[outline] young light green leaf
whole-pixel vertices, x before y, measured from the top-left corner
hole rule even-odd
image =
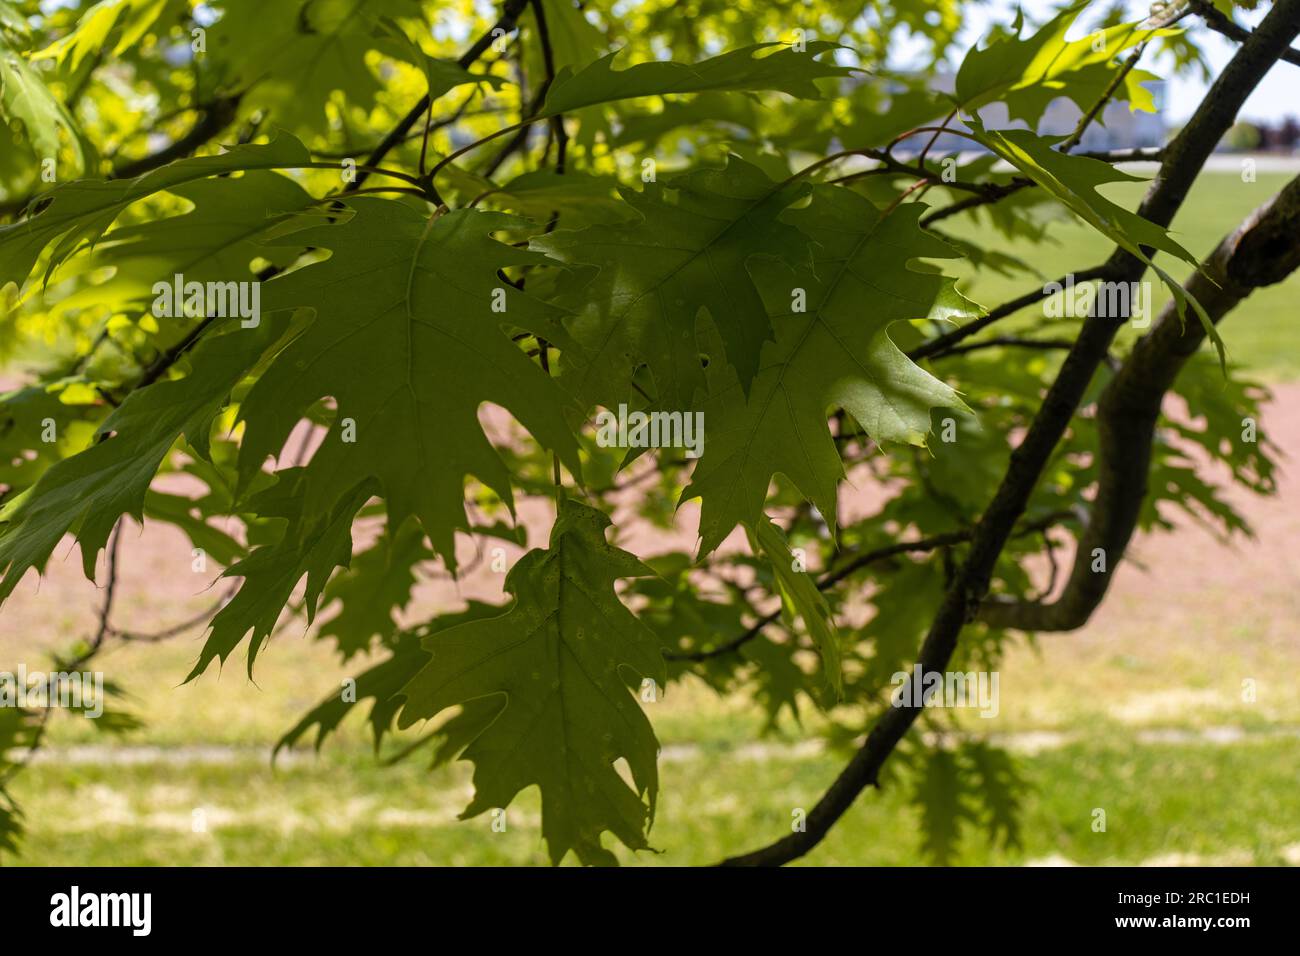
[[[0,31],[0,119],[9,124],[21,124],[38,161],[57,160],[65,144],[74,157],[77,171],[85,165],[85,158],[79,126],[60,98],[51,92],[38,72],[5,38],[4,33]],[[0,283],[10,277],[6,271],[0,270]]]
[[[161,17],[168,7],[179,10],[186,6],[184,0],[101,0],[83,13],[74,29],[44,49],[34,54],[33,59],[54,59],[74,72],[87,56],[103,52],[115,57],[135,45]],[[120,29],[121,33],[116,43],[111,43],[111,37]]]
[[[1014,31],[998,32],[985,48],[972,48],[966,55],[956,77],[954,99],[963,112],[971,114],[991,102],[1005,101],[1011,119],[1023,119],[1032,127],[1036,125],[1048,103],[1056,97],[1067,96],[1085,111],[1097,101],[1095,77],[1101,72],[1112,73],[1111,65],[1119,54],[1153,38],[1175,35],[1179,30],[1151,27],[1144,21],[1119,24],[1069,42],[1064,37],[1087,5],[1086,1],[1064,9],[1030,37],[1020,38]]]

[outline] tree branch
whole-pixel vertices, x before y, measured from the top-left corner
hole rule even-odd
[[[201,109],[199,118],[187,133],[156,152],[121,164],[108,173],[105,179],[112,180],[133,178],[190,155],[214,136],[231,124],[237,114],[241,93],[227,97],[219,98]],[[13,215],[19,213],[44,196],[44,192],[0,203],[0,215]]]
[[[1145,50],[1148,41],[1143,41],[1137,45],[1127,57],[1089,111],[1082,116],[1075,129],[1059,148],[1063,152],[1068,153],[1079,144],[1090,125],[1110,101],[1125,79],[1134,68]]]
[[[1012,453],[1004,478],[977,526],[967,558],[955,574],[922,645],[918,662],[925,671],[945,671],[966,623],[976,615],[1003,547],[1123,320],[1093,312],[1085,322],[1021,444]],[[1167,227],[1207,158],[1234,120],[1242,104],[1300,31],[1300,0],[1279,0],[1211,87],[1193,117],[1172,141],[1161,177],[1154,181],[1139,211],[1158,226]],[[866,786],[875,785],[880,769],[922,711],[923,702],[888,708],[868,734],[866,741],[807,816],[805,828],[756,851],[723,861],[725,865],[779,865],[800,857],[818,844]],[[1146,265],[1134,255],[1117,250],[1110,260],[1120,281],[1138,281]]]
[[[1109,163],[1136,162],[1158,162],[1162,160],[1165,151],[1163,147],[1139,147],[1127,149],[1080,151],[1073,154],[1077,156],[1095,159]]]
[[[115,597],[122,521],[114,526],[107,548],[106,567],[106,583],[98,617],[97,631],[88,641],[85,650],[69,659],[63,659],[55,656],[55,673],[70,672],[81,668],[98,654],[112,629],[110,620]],[[21,758],[10,764],[0,776],[0,788],[6,786],[16,774],[28,766],[43,742],[54,708],[54,702],[47,701],[28,745]]]
[[[464,70],[476,62],[492,43],[497,29],[508,33],[514,30],[518,20],[529,0],[505,0],[500,17],[493,27],[483,33],[475,42],[456,62]],[[392,149],[404,140],[407,135],[430,105],[430,99],[427,91],[420,99],[391,130],[369,155],[365,165],[377,166]],[[361,173],[344,189],[344,193],[354,191],[364,184],[367,174]]]
[[[899,542],[851,556],[843,565],[828,572],[817,581],[816,586],[819,591],[826,591],[867,566],[902,554],[932,551],[970,540],[975,529],[965,529],[904,542]],[[664,659],[672,661],[705,661],[734,652],[761,633],[764,628],[776,622],[781,614],[779,609],[764,616],[743,632],[722,644],[701,651],[687,652],[664,652]],[[1039,533],[1060,523],[1077,518],[1074,512],[1054,512],[1027,524],[1015,536]]]
[[[1236,42],[1245,42],[1251,35],[1251,31],[1239,25],[1228,16],[1216,8],[1207,0],[1190,0],[1188,8],[1203,18],[1209,28]],[[1289,48],[1278,58],[1294,65],[1300,66],[1300,51]]]
[[[1154,435],[1164,396],[1185,364],[1206,338],[1202,324],[1183,320],[1170,302],[1153,329],[1141,339],[1098,400],[1098,486],[1088,522],[1080,538],[1071,574],[1060,597],[1052,603],[1018,601],[1006,598],[989,599],[980,609],[979,619],[993,626],[1030,631],[1069,631],[1085,624],[1104,598],[1134,532],[1147,491]],[[1200,301],[1215,324],[1257,288],[1282,281],[1300,266],[1300,176],[1224,238],[1185,283],[1186,292]],[[1093,555],[1100,548],[1106,559],[1103,571],[1093,571]]]
[[[133,161],[128,161],[116,167],[108,178],[113,179],[124,179],[136,177],[178,159],[188,157],[233,122],[237,114],[241,94],[217,99],[204,109],[201,115],[189,132],[157,152]]]
[[[955,346],[946,350],[935,358],[943,358],[957,356],[995,347],[1007,347],[1046,351],[1057,350],[1067,350],[1074,344],[1070,339],[1028,339],[1013,337],[996,337],[975,343]]]
[[[1144,52],[1149,40],[1144,40],[1133,49],[1090,109],[1084,113],[1069,136],[1059,147],[1060,152],[1069,153],[1079,144],[1088,128],[1111,100],[1125,79],[1134,68]],[[1027,186],[1034,186],[1034,181],[1020,178],[982,196],[972,196],[931,213],[919,220],[922,227],[971,209],[997,202]],[[1183,10],[1167,18],[1159,18],[1153,25],[1152,29],[1171,26],[1187,15],[1188,11]],[[1106,154],[1092,154],[1097,159]]]
[[[1107,278],[1113,269],[1108,263],[1097,266],[1061,277],[1054,283],[1047,283],[1040,289],[1036,289],[993,309],[985,315],[950,332],[924,343],[908,352],[907,356],[915,361],[927,358],[933,358],[949,353],[956,344],[984,329],[990,325],[1046,298],[1054,293],[1047,291],[1051,285],[1063,286],[1070,277],[1076,284],[1096,279]]]
[[[931,551],[944,546],[969,540],[971,531],[955,531],[907,542],[900,542],[857,555],[844,566],[823,576],[817,583],[818,590],[825,591],[858,570],[872,563],[902,554]],[[704,661],[732,653],[760,634],[764,628],[776,622],[781,614],[779,609],[762,617],[747,629],[724,643],[705,650],[689,652],[663,652],[664,659],[671,661]]]
[[[555,80],[555,68],[551,40],[542,0],[531,0],[537,23],[539,41],[542,49],[546,76],[544,90],[548,90]],[[557,147],[556,174],[564,174],[566,168],[568,137],[564,124],[563,114],[557,114],[550,119],[551,127],[556,140]]]

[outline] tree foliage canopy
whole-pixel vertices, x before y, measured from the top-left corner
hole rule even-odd
[[[1272,484],[1269,444],[1235,439],[1263,393],[1225,364],[1215,324],[1253,285],[1232,274],[1227,253],[1200,263],[1167,230],[1183,194],[1253,86],[1300,31],[1296,1],[1277,0],[1192,120],[1156,158],[1166,164],[1138,210],[1106,197],[1123,154],[1087,155],[1079,141],[1111,102],[1150,112],[1155,74],[1209,72],[1198,46],[1206,4],[1069,4],[1040,24],[1015,14],[970,48],[956,41],[972,5],[962,0],[817,0],[813,3],[397,0],[105,0],[54,5],[0,0],[0,271],[4,360],[42,359],[35,374],[0,398],[0,599],[73,535],[90,579],[125,518],[173,524],[232,580],[190,677],[244,649],[248,668],[286,615],[303,615],[345,660],[366,656],[351,700],[332,693],[281,741],[326,737],[353,708],[367,709],[376,744],[403,734],[405,752],[474,763],[473,817],[537,785],[549,856],[602,864],[653,845],[658,743],[646,713],[665,685],[689,679],[753,698],[772,724],[817,710],[831,739],[867,741],[802,831],[742,861],[779,863],[809,850],[885,763],[913,776],[932,857],[946,860],[963,824],[985,825],[993,839],[1015,841],[1015,764],[990,745],[963,743],[950,713],[892,702],[896,671],[995,669],[1009,632],[1047,603],[1029,569],[1063,539],[1102,535],[1110,563],[1085,586],[1102,591],[1134,529],[1158,526],[1178,507],[1230,534],[1245,524],[1192,455],[1218,460],[1229,480],[1266,493]],[[1045,275],[998,250],[1008,237],[1043,240],[1066,217],[1087,223],[1116,248],[1104,263],[1078,263],[1078,282],[1138,283],[1150,267],[1172,298],[1145,338],[1120,333],[1133,316],[1096,307],[1078,318],[1044,318]],[[554,501],[554,527],[508,570],[499,605],[472,605],[413,625],[403,616],[422,568],[458,571],[455,542],[519,541],[514,514],[523,498]],[[1179,394],[1207,428],[1148,427],[1140,480],[1108,495],[1119,443],[1106,399],[1141,349]],[[959,289],[959,267],[1021,276],[1028,295],[1012,303],[975,303]],[[634,527],[695,531],[697,548],[631,554]],[[40,740],[36,714],[0,709],[0,749]],[[1075,103],[1080,124],[1065,137],[1036,131],[1049,103]],[[0,762],[0,849],[20,818],[2,787],[17,765]],[[841,508],[848,487],[871,488],[866,516]],[[87,661],[113,632],[104,628],[61,663]],[[166,493],[158,479],[183,473],[202,493]],[[903,69],[894,52],[905,39],[927,68]],[[1019,339],[982,332],[1019,313]],[[960,220],[981,226],[975,242],[948,229]],[[698,458],[679,435],[702,423]],[[631,421],[612,442],[599,420]],[[642,421],[679,437],[652,443]],[[903,738],[917,719],[936,734]]]

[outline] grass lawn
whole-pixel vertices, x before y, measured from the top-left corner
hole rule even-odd
[[[255,686],[237,666],[177,688],[194,645],[115,650],[104,668],[134,692],[133,707],[148,727],[106,747],[89,720],[62,719],[53,726],[51,754],[19,777],[13,791],[26,810],[29,828],[20,864],[545,864],[536,794],[528,791],[508,810],[506,832],[493,832],[489,816],[457,821],[472,792],[467,764],[428,772],[419,761],[379,767],[357,720],[350,721],[319,755],[295,750],[272,768],[265,748],[343,673],[321,648],[298,638],[281,638],[260,658]],[[1247,639],[1234,660],[1166,641],[1141,643],[1141,620],[1116,641],[1133,649],[1121,655],[1099,642],[1017,649],[1004,667],[1003,712],[992,721],[968,720],[971,732],[989,731],[1012,748],[1029,788],[1024,796],[1021,847],[995,849],[978,828],[965,833],[956,862],[968,864],[1189,862],[1198,860],[1250,864],[1300,863],[1300,792],[1293,783],[1300,752],[1300,697],[1281,686],[1267,709],[1239,701],[1235,673],[1295,673],[1296,649]],[[662,742],[662,799],[652,838],[660,854],[620,854],[625,861],[649,865],[703,864],[774,839],[790,825],[792,809],[810,807],[843,764],[844,756],[813,746],[791,725],[779,736],[762,738],[758,718],[738,700],[720,699],[696,684],[674,688],[650,713]],[[919,818],[901,783],[866,795],[807,863],[913,865],[918,862]],[[1092,811],[1099,806],[1107,813],[1106,833],[1092,832]]]
[[[469,773],[458,767],[431,777],[415,764],[379,769],[364,750],[354,749],[272,770],[252,754],[225,764],[47,765],[32,767],[19,792],[32,823],[21,862],[36,864],[142,865],[181,864],[220,865],[545,864],[536,794],[528,791],[508,809],[506,832],[494,832],[487,814],[463,823],[455,818],[469,797]],[[1202,860],[1242,864],[1300,863],[1300,791],[1293,784],[1300,739],[1259,736],[1232,744],[1139,745],[1095,740],[1020,758],[1029,786],[1023,813],[1023,846],[1012,850],[992,850],[978,830],[965,837],[957,862],[979,864],[1070,861],[1091,864]],[[706,864],[780,836],[790,824],[792,807],[808,807],[842,765],[835,755],[759,754],[707,746],[684,756],[666,755],[662,765],[663,798],[651,839],[660,854],[642,853],[636,863],[670,865]],[[915,865],[918,815],[898,788],[864,797],[806,862],[818,864]],[[1091,831],[1093,807],[1107,810],[1107,832]],[[195,810],[201,812],[206,832],[194,832]]]
[[[1256,291],[1220,327],[1231,362],[1271,380],[1294,380],[1300,377],[1300,332],[1296,320],[1295,305],[1300,279],[1294,275],[1286,282]],[[1209,171],[1201,175],[1172,226],[1172,236],[1200,260],[1229,232],[1292,178],[1292,174],[1261,172],[1254,183],[1243,183],[1237,174]],[[997,248],[1026,262],[1041,273],[1043,282],[1055,280],[1068,271],[1086,269],[1103,261],[1113,247],[1091,228],[1077,222],[1058,222],[1051,229],[1052,244],[1006,243]],[[1021,275],[1009,277],[985,270],[977,277],[967,268],[964,291],[988,309],[1034,289],[1034,279]],[[958,237],[987,244],[992,233],[986,223],[972,223],[969,217],[958,217],[946,223],[949,232]],[[1104,187],[1103,193],[1126,208],[1135,208],[1147,186],[1143,183],[1124,183]],[[1181,281],[1190,268],[1163,254],[1159,263]],[[1029,308],[1018,321],[1021,331],[1032,329],[1042,316]],[[1157,310],[1169,298],[1157,281],[1155,292]],[[998,325],[1001,332],[1014,327],[1011,321]],[[1131,330],[1124,330],[1120,339],[1137,334]]]

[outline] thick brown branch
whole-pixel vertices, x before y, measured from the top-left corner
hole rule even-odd
[[[1142,338],[1098,400],[1098,487],[1068,581],[1059,598],[1050,603],[990,599],[980,608],[980,619],[994,626],[1033,631],[1067,631],[1083,626],[1101,603],[1135,529],[1146,496],[1154,435],[1164,396],[1191,355],[1200,347],[1206,335],[1201,323],[1181,318],[1171,302],[1151,332]],[[1256,288],[1284,280],[1300,265],[1300,180],[1296,178],[1224,239],[1185,284],[1186,291],[1200,302],[1216,324]],[[1104,556],[1103,570],[1094,571],[1094,555],[1099,549]]]

